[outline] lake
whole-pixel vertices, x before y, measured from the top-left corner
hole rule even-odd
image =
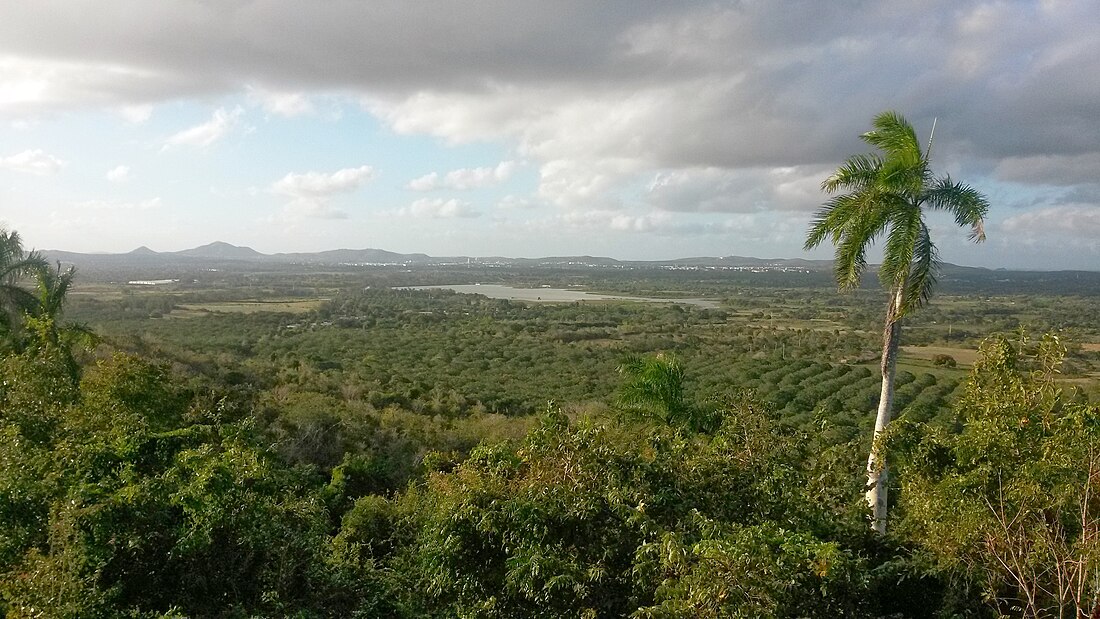
[[[463,284],[460,285],[412,286],[405,289],[424,290],[443,289],[465,294],[479,294],[490,298],[534,302],[558,302],[627,301],[635,302],[672,303],[696,306],[709,309],[719,308],[720,304],[714,300],[698,298],[656,298],[592,293],[576,290],[549,288],[523,288],[494,284]]]

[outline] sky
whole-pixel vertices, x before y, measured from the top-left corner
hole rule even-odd
[[[975,245],[942,214],[929,219],[942,260],[964,265],[1036,269],[1100,269],[1100,3],[1095,0],[975,1],[746,0],[742,1],[540,0],[423,1],[171,0],[0,0],[0,225],[17,230],[30,248],[121,253],[142,246],[169,252],[220,240],[267,253],[365,247],[440,255],[533,257],[590,254],[631,260],[731,255],[785,258],[830,258],[832,247],[802,250],[810,219],[827,198],[819,184],[849,155],[870,151],[859,138],[879,112],[896,109],[927,137],[935,121],[932,168],[983,191],[990,199],[986,243]]]

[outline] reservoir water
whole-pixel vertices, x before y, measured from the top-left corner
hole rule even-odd
[[[550,288],[523,288],[494,284],[462,284],[457,285],[413,286],[405,288],[417,290],[446,289],[465,294],[480,294],[490,298],[534,302],[580,302],[603,301],[621,301],[682,304],[714,309],[720,306],[716,300],[696,298],[659,298],[591,293],[577,290]]]

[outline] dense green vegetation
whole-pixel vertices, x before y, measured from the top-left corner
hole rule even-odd
[[[958,354],[956,368],[904,353],[897,373],[893,526],[884,538],[869,531],[861,477],[878,391],[875,321],[884,301],[873,288],[837,296],[826,277],[809,287],[800,273],[758,275],[681,273],[625,274],[494,270],[497,281],[564,284],[720,300],[720,309],[637,303],[525,304],[446,292],[391,289],[454,277],[452,273],[361,270],[321,273],[216,272],[166,288],[141,289],[92,281],[67,291],[67,318],[88,324],[101,339],[36,337],[31,334],[78,333],[53,310],[49,331],[32,304],[18,314],[0,364],[0,614],[12,617],[832,617],[1056,616],[1095,608],[1100,561],[1096,493],[1099,410],[1085,398],[1097,364],[1092,351],[1074,345],[1061,363],[1066,336],[1095,337],[1084,297],[944,298],[913,326],[930,343],[965,350],[1004,326],[1063,327],[1062,340],[991,339],[977,362]],[[993,321],[975,321],[991,306],[1013,308]],[[34,290],[29,271],[11,285]]]

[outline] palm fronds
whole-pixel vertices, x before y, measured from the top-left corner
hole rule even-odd
[[[928,299],[934,286],[937,257],[924,220],[923,207],[950,212],[958,225],[970,228],[969,239],[978,243],[985,238],[983,221],[989,206],[984,196],[970,186],[953,183],[949,177],[935,178],[912,125],[896,112],[886,111],[875,117],[872,130],[862,135],[862,139],[881,152],[851,156],[821,184],[825,192],[847,192],[830,197],[815,215],[804,245],[808,251],[829,239],[836,247],[834,272],[838,286],[845,290],[858,286],[866,264],[867,249],[881,234],[886,234],[880,277],[884,284],[908,299],[898,311],[919,307]]]

